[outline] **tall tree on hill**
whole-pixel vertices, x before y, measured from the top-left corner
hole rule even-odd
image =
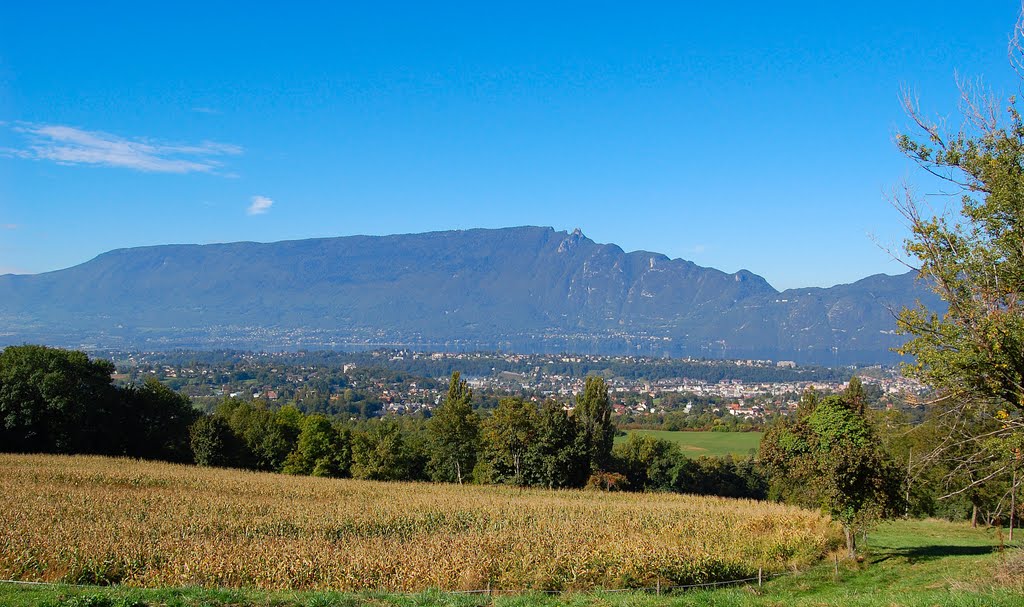
[[[943,314],[920,306],[902,310],[897,321],[900,332],[911,337],[900,352],[915,358],[903,371],[937,388],[938,400],[932,404],[942,410],[945,435],[932,459],[947,455],[949,495],[968,490],[1003,474],[1014,474],[1024,441],[1024,212],[1024,125],[1015,97],[1010,97],[1002,108],[992,93],[961,81],[963,119],[959,130],[950,131],[940,122],[925,117],[912,94],[904,94],[904,107],[914,126],[896,137],[899,149],[926,172],[950,185],[960,204],[925,205],[908,187],[894,202],[912,232],[904,247],[910,264],[948,306]],[[1009,54],[1019,77],[1024,77],[1024,18],[1017,23]],[[946,209],[935,215],[928,206]],[[990,422],[996,422],[996,431],[989,431]]]
[[[785,497],[788,501],[810,507],[819,507],[843,526],[850,557],[856,556],[855,533],[877,519],[896,513],[901,499],[901,476],[893,461],[882,448],[873,428],[857,405],[840,396],[829,396],[819,401],[814,397],[804,399],[796,419],[782,421],[771,428],[765,435],[760,448],[760,460],[769,470],[773,495]]]
[[[611,408],[606,381],[600,377],[592,376],[586,378],[584,390],[577,398],[574,414],[580,426],[580,438],[583,448],[588,455],[591,471],[610,470],[611,457],[614,440],[615,428],[611,421]]]
[[[460,373],[456,371],[452,375],[447,396],[443,403],[436,409],[428,424],[428,431],[430,455],[429,470],[432,479],[439,482],[457,482],[461,484],[470,477],[476,463],[479,446],[480,417],[472,408],[472,392],[466,381],[461,379]]]
[[[579,426],[575,418],[569,416],[562,404],[550,399],[540,407],[537,419],[536,437],[531,446],[528,457],[531,461],[531,468],[536,470],[536,483],[549,488],[581,487],[585,484],[590,471],[588,453],[580,449]]]
[[[539,422],[539,413],[535,404],[518,397],[502,398],[492,416],[483,422],[482,435],[483,459],[477,467],[480,479],[485,482],[505,483],[523,486],[536,482],[535,462],[529,457],[537,441]]]
[[[855,374],[849,381],[847,387],[843,393],[845,399],[858,414],[864,415],[867,409],[867,398],[863,384]]]

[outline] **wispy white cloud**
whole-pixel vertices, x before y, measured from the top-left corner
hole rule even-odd
[[[214,173],[222,164],[216,157],[242,154],[242,148],[236,145],[207,141],[196,144],[183,144],[159,142],[143,138],[126,138],[99,131],[91,131],[69,126],[20,123],[11,128],[26,138],[26,146],[19,149],[4,149],[6,153],[29,159],[47,160],[70,165],[90,165],[132,169],[147,172],[172,173],[186,173],[197,172]]]
[[[252,197],[250,205],[246,211],[248,215],[255,215],[264,214],[268,212],[273,204],[273,200],[267,197],[258,195]]]
[[[193,112],[212,115],[220,115],[222,112],[216,109],[208,107],[204,107],[193,107],[192,110]]]
[[[7,230],[15,230],[19,228],[19,224],[9,223],[3,223],[5,224],[0,224],[0,228]]]

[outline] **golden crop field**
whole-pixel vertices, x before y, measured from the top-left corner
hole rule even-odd
[[[762,566],[769,572],[813,562],[840,543],[836,526],[817,513],[769,503],[663,494],[628,494],[320,479],[95,457],[0,455],[0,579],[156,586],[210,586],[309,589],[418,591],[424,589],[589,589],[681,584],[745,577]]]

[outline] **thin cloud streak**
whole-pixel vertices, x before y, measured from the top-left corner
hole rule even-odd
[[[63,125],[46,125],[22,123],[12,128],[28,138],[28,146],[22,149],[6,151],[22,158],[38,160],[48,160],[67,165],[88,165],[130,169],[147,172],[184,174],[196,172],[215,173],[223,164],[213,157],[241,154],[243,150],[240,146],[208,141],[192,145],[163,143],[141,138],[130,139],[99,131],[91,131]]]
[[[273,200],[264,196],[252,196],[251,203],[246,212],[249,215],[258,215],[267,213],[273,204]]]

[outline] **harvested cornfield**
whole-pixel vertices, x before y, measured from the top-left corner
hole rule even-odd
[[[813,562],[840,542],[838,529],[818,513],[767,503],[665,494],[627,494],[320,479],[95,457],[0,455],[0,579],[81,583],[118,583],[136,586],[209,586],[310,589],[415,591],[425,589],[535,589],[556,590],[674,585],[741,578],[762,567],[769,572]]]

